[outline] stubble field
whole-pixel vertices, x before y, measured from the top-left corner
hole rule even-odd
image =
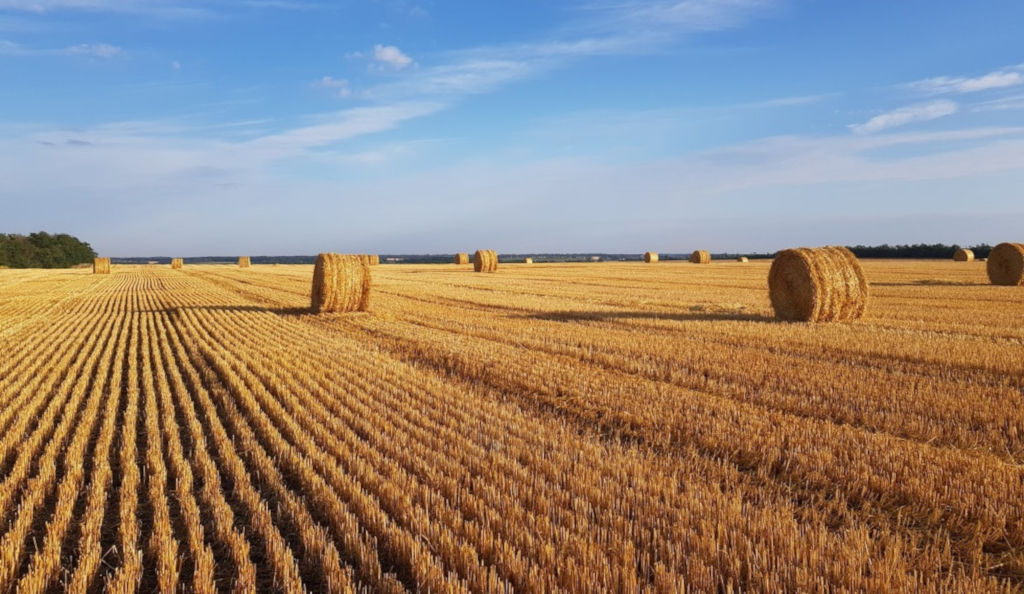
[[[470,265],[376,266],[370,313],[309,315],[311,266],[114,266],[110,276],[81,271],[0,271],[0,591],[622,592],[741,591],[1018,591],[1024,581],[1024,289],[988,285],[983,263],[864,261],[872,297],[865,319],[845,324],[786,324],[773,321],[766,285],[769,261],[709,263],[502,264],[496,274],[474,274]]]

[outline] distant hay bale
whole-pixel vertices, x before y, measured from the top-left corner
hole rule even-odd
[[[470,264],[470,256],[466,253],[456,253],[453,260],[454,264],[461,265]]]
[[[748,263],[749,261],[748,257],[742,256],[737,258],[737,262],[744,263]]]
[[[657,263],[659,260],[659,254],[655,252],[647,251],[643,256],[643,261],[646,263]]]
[[[238,257],[238,266],[241,268],[249,268],[251,265],[251,258],[248,256]]]
[[[316,259],[312,284],[311,307],[314,313],[366,311],[369,305],[371,287],[372,283],[369,264],[363,255],[344,255],[332,253],[320,253]]]
[[[474,269],[475,272],[495,272],[497,269],[498,261],[498,257],[495,251],[491,250],[477,250],[474,255],[473,259]]]
[[[172,258],[171,261],[171,265],[172,269],[181,269],[183,266],[183,258]]]
[[[375,266],[380,264],[380,259],[379,255],[373,254],[362,254],[358,256],[369,266]]]
[[[691,255],[689,260],[691,263],[704,264],[710,263],[711,259],[710,253],[705,250],[695,250]]]
[[[1017,286],[1024,285],[1024,244],[1016,243],[1001,243],[992,249],[987,258],[986,267],[990,282],[995,285],[1010,286]]]
[[[111,266],[110,258],[94,258],[93,267],[93,274],[110,274]]]
[[[527,264],[533,264],[533,260],[531,257],[527,257],[524,259],[524,263]]]
[[[861,267],[856,257],[846,247],[830,246],[818,248],[800,248],[783,250],[776,255],[769,273],[769,288],[770,298],[777,317],[782,320],[819,322],[855,320],[863,316],[868,302],[868,286]]]
[[[974,252],[969,249],[960,249],[955,252],[954,256],[954,260],[960,262],[969,262],[974,261],[975,257]]]

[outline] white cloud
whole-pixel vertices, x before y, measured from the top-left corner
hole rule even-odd
[[[774,0],[620,0],[616,2],[607,2],[587,5],[585,9],[590,11],[589,18],[580,27],[616,34],[656,39],[662,37],[690,33],[714,31],[737,27],[755,16],[765,13],[778,3]]]
[[[173,60],[170,65],[173,70],[177,71],[181,69],[181,63],[177,60]]]
[[[28,48],[7,40],[0,40],[0,55],[29,57],[34,56],[85,56],[109,59],[122,54],[123,50],[119,47],[107,43],[87,44],[80,44],[63,48],[46,48],[42,49]]]
[[[943,76],[926,79],[909,83],[910,87],[921,92],[932,94],[969,93],[1009,87],[1024,84],[1024,77],[1020,72],[1012,71],[995,71],[979,77],[972,78]]]
[[[104,58],[111,58],[122,53],[122,49],[116,46],[103,43],[98,44],[81,44],[69,47],[64,50],[68,55],[83,55]]]
[[[996,99],[976,103],[971,106],[971,110],[975,112],[993,111],[1014,110],[1024,109],[1024,94],[1016,94]]]
[[[413,60],[396,46],[376,44],[374,48],[373,58],[376,63],[387,66],[396,70],[401,70],[413,64]]]
[[[877,132],[890,128],[906,125],[911,123],[932,120],[951,115],[957,112],[958,106],[955,102],[947,100],[938,100],[932,102],[907,106],[873,117],[863,124],[854,124],[847,126],[853,131],[860,134],[865,134]]]
[[[314,82],[313,86],[317,88],[329,89],[334,91],[341,97],[346,98],[351,96],[352,92],[348,80],[344,79],[339,79],[329,76],[323,76],[322,78]]]
[[[199,18],[208,17],[224,12],[241,9],[256,10],[266,9],[273,10],[307,10],[323,8],[329,5],[299,0],[231,0],[202,2],[187,0],[0,0],[0,10],[17,11],[27,13],[46,13],[66,11],[120,13],[163,18]]]

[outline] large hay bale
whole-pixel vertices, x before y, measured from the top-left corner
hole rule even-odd
[[[93,274],[110,274],[111,267],[110,258],[94,258],[93,267]]]
[[[371,287],[372,283],[369,264],[364,256],[356,255],[344,255],[332,253],[320,253],[316,259],[312,284],[311,307],[315,313],[332,312],[366,311],[369,305]]]
[[[958,249],[954,255],[954,260],[960,262],[970,262],[974,260],[975,256],[973,251],[969,249]]]
[[[172,258],[171,261],[171,265],[172,269],[181,269],[183,266],[183,258]]]
[[[497,271],[498,259],[496,252],[492,250],[477,250],[474,255],[473,262],[475,272],[493,272]]]
[[[659,260],[659,253],[649,251],[644,253],[643,258],[644,263],[657,263]]]
[[[527,264],[533,264],[533,260],[531,257],[527,257],[524,259],[524,263]]]
[[[737,262],[744,263],[748,263],[749,261],[748,257],[742,256],[737,258]]]
[[[691,263],[704,264],[710,263],[711,259],[710,253],[705,250],[695,250],[691,255],[689,260]]]
[[[1001,243],[992,249],[987,259],[986,266],[990,282],[995,285],[1012,286],[1024,285],[1024,244],[1018,243]]]
[[[470,256],[466,253],[458,253],[454,255],[453,260],[454,264],[461,265],[470,264]]]
[[[238,266],[241,268],[249,268],[251,265],[251,260],[249,256],[243,256],[238,258]]]
[[[783,320],[821,322],[854,320],[863,316],[868,300],[868,286],[857,258],[846,247],[831,246],[818,248],[800,248],[783,250],[776,255],[769,273],[769,286],[770,298],[777,317]]]

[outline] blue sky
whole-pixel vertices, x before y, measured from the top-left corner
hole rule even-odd
[[[940,242],[967,244],[1019,240],[1024,220],[1024,8],[1021,2],[761,0],[592,0],[556,2],[237,0],[0,0],[0,232],[61,231],[78,235],[106,255],[312,254],[319,251],[413,253],[465,251],[485,247],[507,252],[769,251],[796,245]]]

